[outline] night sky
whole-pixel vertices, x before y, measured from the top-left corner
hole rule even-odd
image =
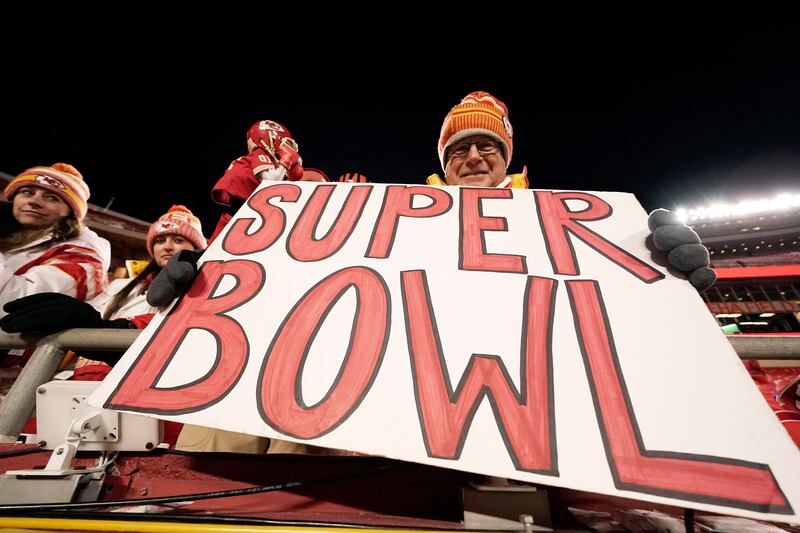
[[[497,49],[446,53],[434,37],[430,47],[417,40],[365,52],[376,44],[374,32],[353,43],[351,39],[319,42],[314,53],[294,55],[278,39],[254,38],[239,31],[205,30],[200,43],[189,38],[202,31],[176,30],[166,22],[134,21],[127,25],[97,25],[68,39],[44,32],[18,46],[26,31],[7,33],[4,58],[0,137],[0,171],[15,175],[30,166],[65,161],[81,170],[92,191],[91,202],[129,215],[152,221],[173,203],[184,203],[200,215],[209,234],[217,216],[208,192],[232,160],[246,152],[245,131],[255,120],[274,119],[286,125],[298,141],[305,166],[323,169],[332,179],[347,171],[360,171],[376,182],[422,183],[428,174],[440,171],[435,147],[443,117],[470,90],[487,90],[508,104],[515,135],[511,172],[519,172],[525,163],[534,188],[630,191],[648,209],[698,206],[714,201],[770,196],[782,192],[800,192],[800,71],[796,63],[744,44],[722,56],[712,36],[692,46],[643,48],[635,41],[621,41],[606,49],[589,39],[571,47],[544,47],[545,37],[514,45],[524,54],[517,59]]]

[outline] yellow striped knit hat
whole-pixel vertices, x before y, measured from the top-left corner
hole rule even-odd
[[[11,181],[4,190],[5,197],[10,201],[22,186],[35,186],[48,190],[59,196],[70,208],[72,212],[79,221],[85,217],[87,210],[87,203],[90,196],[89,188],[84,181],[81,173],[71,165],[64,163],[56,163],[51,166],[38,166],[27,169]]]
[[[508,118],[508,110],[505,104],[487,92],[480,91],[470,93],[457,105],[450,110],[443,123],[438,144],[438,154],[443,170],[446,163],[446,151],[449,146],[467,137],[475,135],[486,135],[498,141],[501,145],[507,169],[511,160],[513,147],[513,130]]]

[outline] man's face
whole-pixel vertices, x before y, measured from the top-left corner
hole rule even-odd
[[[474,135],[466,138],[448,147],[446,153],[445,180],[448,185],[460,185],[494,187],[501,183],[506,177],[506,164],[503,158],[503,152],[499,142],[485,135]]]

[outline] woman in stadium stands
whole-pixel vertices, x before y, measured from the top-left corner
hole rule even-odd
[[[45,292],[56,292],[82,300],[89,300],[102,292],[105,286],[106,273],[110,260],[110,244],[83,225],[90,191],[80,173],[72,165],[57,163],[51,166],[39,166],[28,169],[12,180],[3,191],[8,202],[0,205],[0,307],[17,298]],[[0,310],[0,317],[7,313]]]

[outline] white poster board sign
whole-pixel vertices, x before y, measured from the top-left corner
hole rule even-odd
[[[262,184],[204,256],[196,283],[173,307],[153,320],[91,399],[95,405],[232,431],[315,444],[478,473],[725,513],[793,522],[800,502],[800,454],[767,406],[697,292],[686,281],[669,273],[646,247],[646,214],[631,194],[389,185],[289,183]]]

